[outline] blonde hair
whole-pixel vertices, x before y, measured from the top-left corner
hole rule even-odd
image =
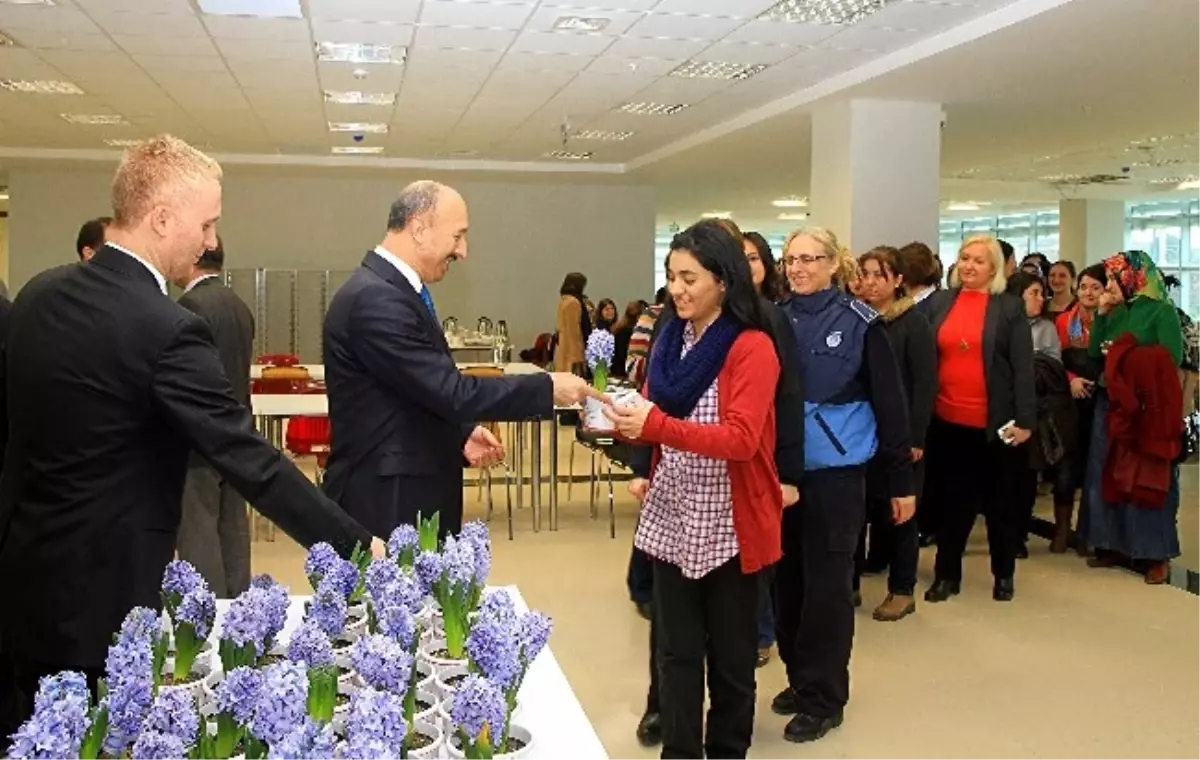
[[[857,277],[857,263],[852,255],[839,241],[835,233],[830,230],[819,227],[805,227],[796,229],[787,236],[783,249],[785,254],[793,241],[799,237],[807,237],[817,242],[821,247],[824,254],[831,260],[836,262],[837,268],[833,278],[836,283],[844,289]]]
[[[165,196],[177,195],[205,179],[221,179],[222,169],[216,161],[178,138],[166,134],[162,134],[139,143],[125,150],[111,185],[114,224],[125,228],[137,223]]]
[[[983,245],[987,247],[989,255],[994,271],[988,290],[994,294],[1004,293],[1008,281],[1005,274],[1004,255],[997,239],[992,236],[984,234],[970,236],[964,240],[958,251],[958,258],[968,248],[975,245]],[[949,286],[953,288],[963,287],[958,270],[956,256],[956,265],[950,275],[949,280]]]

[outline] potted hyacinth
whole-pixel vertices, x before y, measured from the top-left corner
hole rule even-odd
[[[367,609],[363,602],[365,591],[365,572],[371,561],[370,552],[363,552],[356,546],[351,560],[342,559],[328,543],[317,543],[311,548],[306,560],[305,571],[314,592],[319,592],[322,583],[337,589],[345,601],[348,615],[351,619],[350,634],[345,640],[350,644],[366,626]]]
[[[532,743],[530,733],[516,726],[509,736],[499,737],[507,718],[504,695],[501,689],[484,677],[477,675],[467,677],[451,698],[448,726],[451,734],[446,743],[448,752],[453,758],[489,759],[495,757],[519,758],[527,754]]]
[[[261,743],[255,746],[254,753],[248,745],[249,729],[264,678],[263,671],[248,667],[240,667],[226,673],[223,679],[216,687],[212,704],[215,709],[215,733],[203,732],[198,745],[201,757],[225,760],[238,754],[261,756]]]
[[[602,393],[607,393],[609,374],[615,350],[615,338],[608,330],[593,330],[588,337],[585,353],[585,358],[592,375],[592,386]],[[600,431],[610,431],[615,428],[604,412],[605,405],[597,399],[589,398],[585,400],[584,413],[584,426],[589,429]]]
[[[288,658],[291,662],[305,666],[308,679],[307,712],[312,719],[320,723],[331,723],[339,697],[339,671],[334,661],[333,651],[328,637],[318,624],[310,620],[303,623],[292,636],[288,648]]]
[[[477,606],[486,582],[486,571],[490,566],[490,557],[485,564],[478,561],[475,541],[447,537],[442,555],[424,553],[418,558],[417,571],[419,576],[423,574],[430,576],[432,594],[441,608],[443,629],[441,638],[433,638],[425,645],[424,654],[437,670],[448,666],[465,665],[465,642],[470,629],[471,617]]]
[[[298,727],[303,726],[308,718],[308,694],[309,680],[304,665],[286,660],[269,666],[262,670],[262,682],[254,702],[245,742],[247,760],[255,760],[266,756],[267,748],[280,742]]]
[[[107,707],[102,693],[98,706],[90,706],[91,696],[83,673],[67,671],[42,679],[35,697],[33,715],[10,737],[11,743],[3,756],[19,760],[31,760],[35,758],[85,758],[92,760],[98,757],[107,733]]]
[[[207,637],[212,630],[216,612],[216,599],[203,579],[190,564],[184,561],[173,561],[165,570],[161,596],[164,607],[172,623],[174,656],[173,665],[159,678],[166,687],[184,687],[208,676],[211,671],[211,661],[197,661],[198,656],[206,649],[211,652]]]
[[[347,603],[334,578],[327,576],[318,586],[317,592],[307,604],[304,618],[305,622],[311,621],[317,625],[329,639],[333,648],[335,661],[339,667],[345,669],[349,669],[349,650],[355,636],[347,630]]]
[[[387,544],[387,553],[390,560],[400,568],[410,569],[415,565],[416,556],[420,550],[420,535],[414,526],[407,524],[401,524],[390,535]]]

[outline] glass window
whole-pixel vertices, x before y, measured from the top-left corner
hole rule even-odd
[[[1200,318],[1200,229],[1197,224],[1200,201],[1184,199],[1174,199],[1129,205],[1126,210],[1126,244],[1128,248],[1145,250],[1159,266],[1164,275],[1178,278],[1180,286],[1170,292],[1174,302],[1194,318]]]

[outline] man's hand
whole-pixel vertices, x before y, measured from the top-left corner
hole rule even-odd
[[[905,496],[891,498],[892,514],[894,524],[899,525],[904,523],[911,519],[915,513],[916,507],[916,500],[915,496]]]
[[[465,458],[472,467],[486,468],[498,463],[505,458],[505,451],[502,445],[492,432],[482,426],[476,426],[465,444],[463,453]]]
[[[922,448],[913,447],[911,450],[912,460],[914,463],[922,460],[924,453]]]
[[[646,478],[635,477],[629,482],[628,487],[629,493],[640,503],[644,502],[648,492],[649,482]]]
[[[1009,444],[1013,446],[1018,446],[1029,440],[1032,434],[1030,430],[1014,426],[1015,427],[1010,428],[1010,436],[1008,440]]]
[[[549,373],[553,384],[553,396],[554,404],[559,407],[566,407],[583,403],[587,397],[596,398],[608,404],[608,398],[584,379],[571,373],[554,372]]]
[[[623,437],[630,440],[637,440],[642,434],[645,422],[655,405],[648,401],[643,400],[639,403],[631,404],[622,404],[605,408],[604,413],[613,422],[618,433]]]
[[[800,496],[798,489],[795,486],[781,483],[782,501],[784,507],[788,507],[798,503]]]
[[[1092,395],[1094,383],[1082,377],[1076,377],[1070,380],[1070,387],[1072,396],[1076,399],[1086,399]]]
[[[381,539],[376,537],[372,538],[371,547],[371,551],[373,559],[386,559],[387,553],[387,548],[386,543]]]

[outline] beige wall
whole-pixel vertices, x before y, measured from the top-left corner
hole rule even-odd
[[[471,327],[479,316],[507,320],[516,346],[526,348],[537,332],[552,331],[558,288],[566,271],[581,270],[590,278],[589,294],[595,301],[608,296],[620,302],[653,296],[654,196],[651,188],[630,186],[558,183],[456,181],[453,174],[433,177],[452,184],[467,197],[470,213],[469,261],[458,263],[445,281],[433,289],[440,317],[454,316]],[[353,176],[342,174],[274,174],[229,167],[224,184],[224,216],[218,228],[227,248],[227,268],[352,269],[382,237],[389,207],[398,189],[418,175],[394,172]],[[10,170],[10,272],[14,291],[41,270],[75,260],[74,241],[79,225],[86,219],[108,213],[109,166],[82,165],[75,168],[15,167]]]

